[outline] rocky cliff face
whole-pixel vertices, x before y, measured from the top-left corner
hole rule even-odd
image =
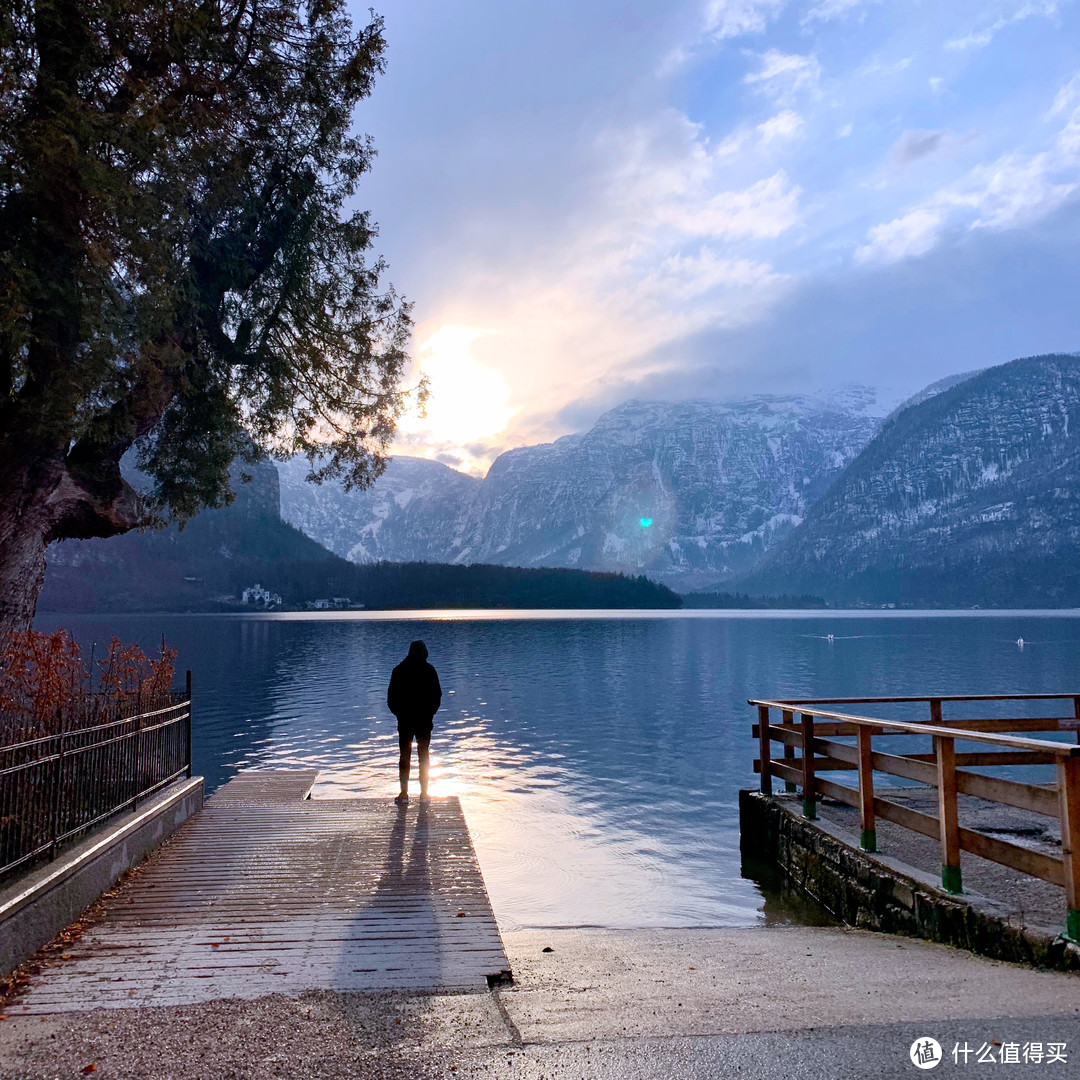
[[[753,566],[769,548],[801,521],[808,508],[871,438],[890,406],[867,387],[850,387],[836,393],[806,396],[759,396],[725,404],[629,402],[605,414],[589,432],[502,454],[481,482],[431,462],[399,457],[370,491],[346,494],[338,484],[304,485],[305,462],[288,462],[282,469],[282,515],[288,521],[337,552],[357,561],[418,559],[643,572],[687,586],[715,581]]]
[[[281,512],[285,520],[335,553],[361,564],[382,560],[398,562],[413,561],[450,562],[460,546],[481,481],[434,461],[400,456],[391,461],[377,483],[367,490],[346,492],[341,482],[329,481],[317,486],[304,480],[310,468],[305,458],[295,458],[279,465],[281,488]]]
[[[1045,356],[1021,360],[986,370],[933,397],[896,413],[807,515],[806,519],[740,587],[780,592],[796,588],[847,601],[952,604],[1052,604],[1080,601],[1080,417],[1080,356]]]

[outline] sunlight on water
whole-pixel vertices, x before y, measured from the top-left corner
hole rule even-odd
[[[1080,667],[1080,617],[1069,614],[983,613],[977,616],[821,613],[519,613],[503,611],[248,617],[160,616],[62,619],[86,646],[115,634],[151,645],[165,632],[195,673],[194,764],[212,790],[242,768],[317,768],[316,797],[390,796],[396,791],[397,728],[384,703],[389,672],[416,636],[426,640],[445,692],[432,743],[433,794],[460,796],[497,917],[503,927],[589,924],[603,926],[752,925],[776,916],[756,883],[740,875],[737,789],[756,784],[747,697],[1070,690]]]

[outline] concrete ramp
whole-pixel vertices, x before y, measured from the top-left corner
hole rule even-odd
[[[390,799],[314,800],[306,798],[314,780],[313,772],[247,772],[228,783],[110,899],[71,951],[46,963],[26,994],[7,1008],[9,1014],[45,1013],[107,1007],[157,1006],[311,990],[420,992],[481,990],[509,976],[508,964],[458,799],[444,798],[397,808]]]

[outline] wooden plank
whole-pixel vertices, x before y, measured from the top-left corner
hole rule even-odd
[[[771,751],[770,739],[769,708],[765,706],[758,706],[758,714],[760,777],[760,790],[767,795],[772,795],[772,787],[770,767]]]
[[[874,793],[872,751],[872,730],[862,726],[858,733],[858,772],[860,823],[861,830],[860,845],[864,850],[876,851],[876,827],[874,809]]]
[[[907,756],[890,754],[874,751],[872,755],[872,762],[875,770],[936,787],[937,779],[936,765],[913,760]]]
[[[867,725],[884,734],[902,733],[923,734],[953,738],[960,737],[969,741],[986,743],[1014,749],[1037,750],[1055,754],[1060,757],[1071,757],[1080,756],[1080,745],[1072,745],[1049,740],[1036,740],[1004,734],[994,734],[978,730],[965,730],[963,735],[958,735],[958,729],[923,722],[889,721],[866,717],[859,717],[828,711],[818,711],[813,714],[818,720],[834,721],[859,725]],[[778,702],[754,703],[782,709],[785,704]]]
[[[949,737],[934,736],[934,745],[937,763],[938,813],[940,829],[940,843],[943,885],[948,892],[962,892],[960,865],[960,853],[956,771],[955,764],[955,740]]]
[[[782,727],[794,729],[794,715],[792,710],[781,710]],[[793,766],[795,759],[795,753],[792,745],[785,742],[783,752],[785,763]],[[793,794],[796,790],[796,785],[791,781],[785,781],[785,791]]]
[[[960,771],[956,771],[957,789],[962,793],[1026,810],[1057,819],[1060,813],[1060,806],[1057,792],[1050,788]]]
[[[1058,765],[1058,785],[1062,834],[1063,874],[1069,918],[1067,933],[1074,940],[1080,939],[1080,761],[1070,759]]]
[[[787,765],[781,760],[773,759],[771,763],[771,767],[773,774],[780,778],[795,784],[801,785],[802,781],[802,771],[800,767]]]
[[[974,767],[996,767],[1038,765],[1054,765],[1058,759],[1056,755],[1043,752],[1021,751],[981,751],[979,752],[957,753],[955,756],[957,768]],[[906,755],[909,759],[931,763],[935,760],[933,753],[915,753]]]
[[[969,829],[960,826],[959,833],[960,846],[964,850],[1059,886],[1064,883],[1063,860],[1058,858]]]
[[[933,700],[946,702],[996,701],[1059,700],[1080,697],[1075,692],[1058,693],[964,695],[892,696],[864,697],[846,697],[807,699],[778,699],[768,703],[778,707],[861,704],[892,703],[927,703]],[[748,705],[759,705],[759,699],[748,699]]]
[[[853,807],[858,808],[859,802],[859,796],[856,789],[830,781],[818,778],[816,783],[819,794]]]
[[[101,918],[88,928],[65,962],[49,961],[26,995],[6,1008],[9,1014],[63,1012],[102,1007],[173,1004],[325,989],[340,991],[483,991],[508,965],[458,799],[438,799],[400,809],[388,799],[301,801],[299,795],[311,787],[308,776],[242,776],[244,783],[232,782],[164,846],[158,849],[135,877],[107,902]]]
[[[814,758],[814,717],[812,713],[802,712],[801,717],[801,726],[803,749],[802,753],[803,787],[803,816],[811,820],[816,818]]]
[[[937,818],[879,797],[875,797],[874,804],[876,816],[907,828],[926,836],[938,838],[940,829],[939,822]]]

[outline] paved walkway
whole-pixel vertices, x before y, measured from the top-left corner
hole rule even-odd
[[[151,1009],[140,1008],[18,1017],[0,1024],[0,1077],[27,1080],[79,1079],[89,1065],[101,1080],[512,1080],[862,1080],[919,1076],[908,1057],[913,1040],[931,1037],[940,1042],[947,1059],[932,1075],[1025,1076],[1047,1080],[1076,1076],[1080,1061],[1080,977],[999,963],[924,941],[841,928],[609,931],[578,929],[517,931],[504,936],[516,983],[490,992],[446,995],[309,993]],[[1036,1043],[1048,1059],[1051,1044],[1064,1044],[1065,1061],[954,1063],[953,1050],[965,1047],[995,1058]]]
[[[140,1005],[174,1005],[322,989],[340,991],[480,991],[509,967],[457,798],[446,798],[398,809],[390,799],[306,800],[315,772],[244,773],[225,786],[111,898],[71,952],[47,962],[24,996],[7,1006],[9,1016]]]

